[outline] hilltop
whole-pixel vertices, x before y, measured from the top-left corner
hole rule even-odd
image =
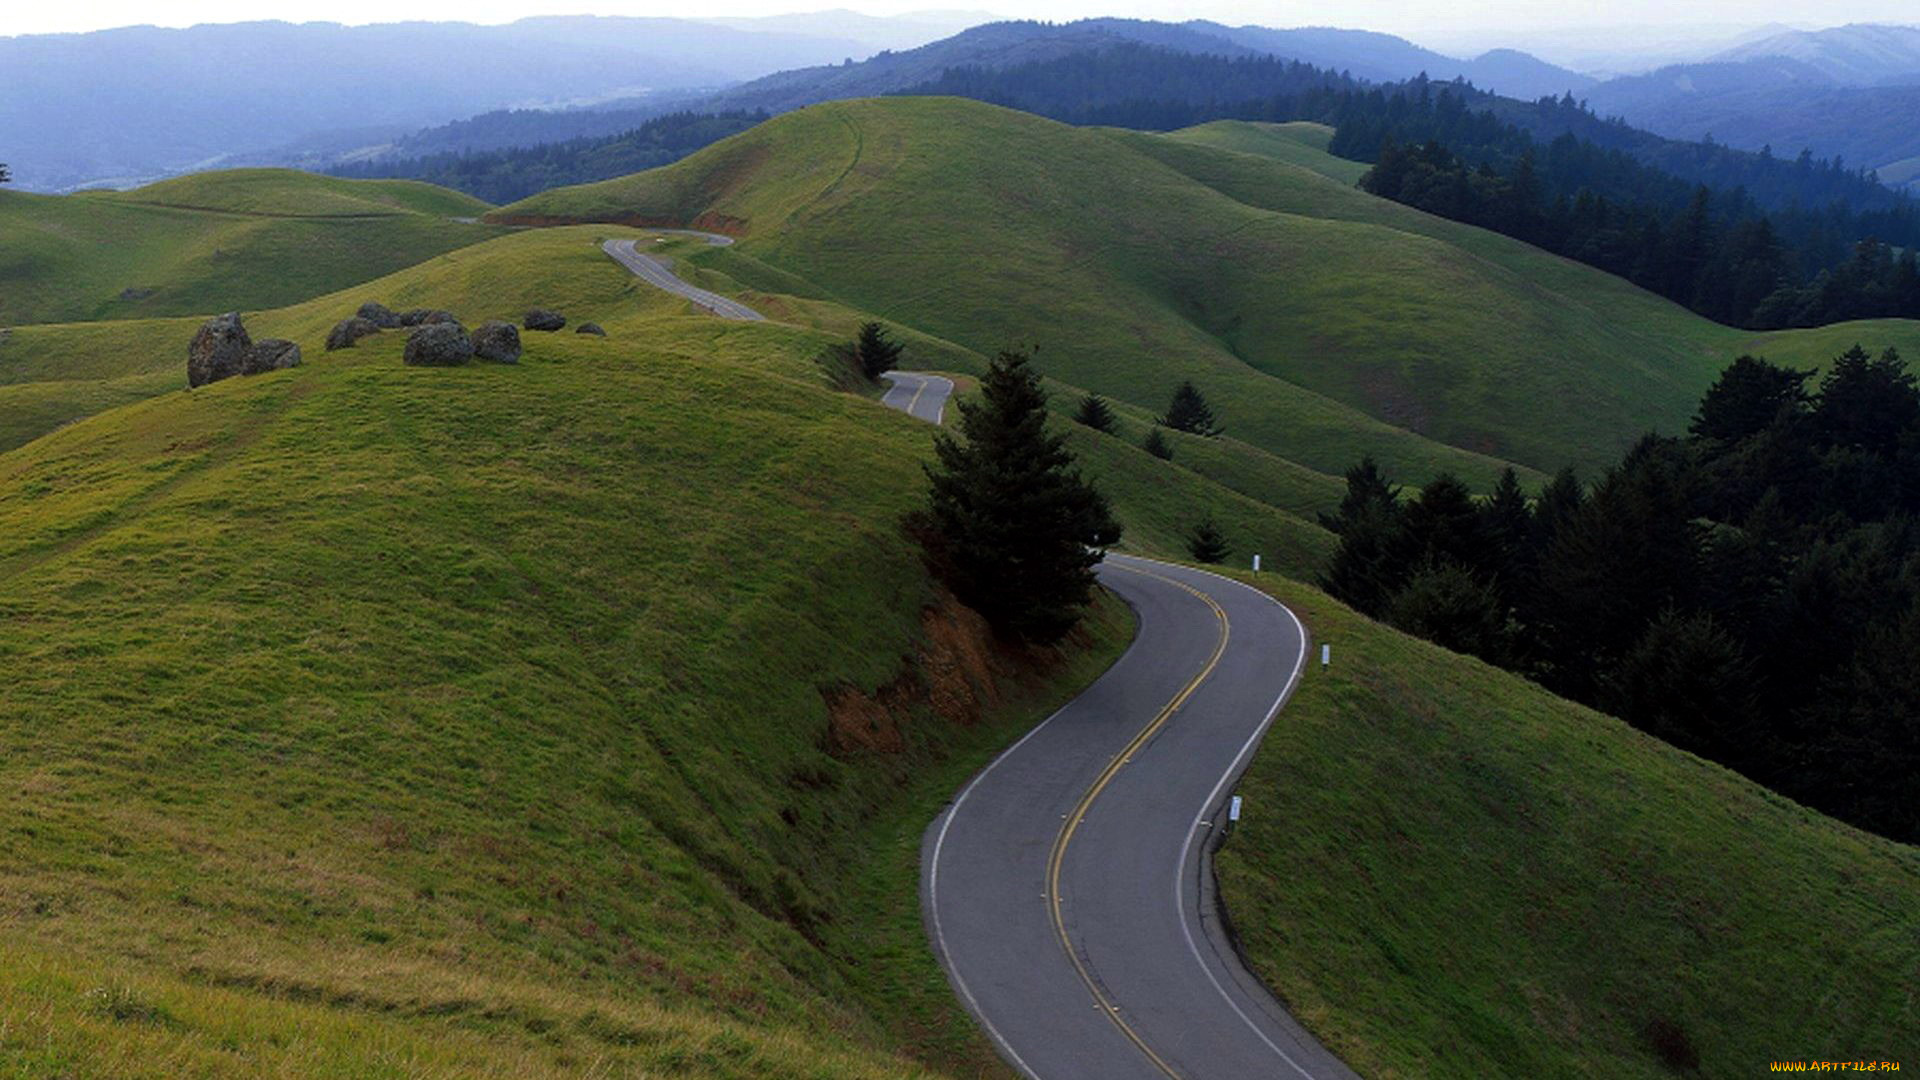
[[[197,174],[126,191],[57,196],[0,191],[0,325],[182,315],[289,304],[413,265],[424,259],[495,235],[499,231],[473,222],[487,204],[457,192],[411,181],[352,181],[287,170],[243,170]]]
[[[1157,410],[1176,381],[1189,377],[1225,404],[1229,430],[1251,444],[1324,473],[1336,473],[1369,451],[1406,477],[1448,470],[1488,478],[1508,461],[1535,470],[1606,461],[1640,430],[1682,428],[1704,385],[1738,352],[1759,351],[1801,364],[1826,359],[1825,345],[1849,330],[1757,335],[1718,326],[1617,279],[1508,239],[1380,200],[1326,176],[1344,167],[1297,138],[1229,150],[1217,144],[1224,124],[1199,137],[1078,129],[968,100],[911,98],[829,103],[787,114],[660,170],[535,196],[494,212],[495,222],[618,221],[687,224],[735,233],[740,243],[689,257],[724,283],[766,294],[823,295],[982,351],[1016,339],[1040,342],[1042,368],[1063,381]],[[1915,345],[1913,326],[1861,327],[1862,339]],[[1272,135],[1240,127],[1249,141]]]

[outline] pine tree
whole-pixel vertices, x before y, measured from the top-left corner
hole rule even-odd
[[[1166,413],[1159,422],[1173,430],[1209,437],[1219,434],[1221,430],[1210,407],[1197,387],[1190,381],[1185,381],[1176,389]]]
[[[1007,639],[1037,644],[1054,643],[1074,627],[1091,598],[1095,567],[1122,533],[1104,496],[1080,476],[1061,436],[1046,430],[1046,396],[1026,354],[1001,352],[982,379],[980,400],[959,403],[961,441],[941,432],[934,437],[939,469],[929,468],[930,502],[927,510],[909,518],[909,528],[921,540],[931,566],[961,601],[977,610]]]
[[[896,368],[903,347],[887,335],[882,324],[876,321],[870,321],[861,325],[855,347],[855,353],[863,372],[869,380],[877,379],[881,374]]]
[[[1398,493],[1387,480],[1370,454],[1366,455],[1345,473],[1346,492],[1336,514],[1330,516],[1324,512],[1318,515],[1320,525],[1337,534],[1344,533],[1348,523],[1358,520],[1371,510],[1381,507],[1396,507]]]
[[[4,163],[0,163],[0,183],[7,183],[11,182],[11,175],[7,165]]]
[[[1082,399],[1076,418],[1078,423],[1103,433],[1113,433],[1114,419],[1111,409],[1104,399],[1095,394],[1089,393]]]
[[[1743,355],[1726,368],[1703,397],[1688,430],[1696,437],[1732,443],[1764,430],[1784,412],[1797,414],[1805,410],[1807,396],[1804,385],[1813,373],[1777,366],[1751,356]]]
[[[1216,564],[1222,562],[1229,551],[1224,535],[1218,528],[1212,518],[1208,517],[1202,520],[1188,536],[1186,542],[1189,553],[1198,562]]]
[[[1149,432],[1142,442],[1142,448],[1154,456],[1163,460],[1171,461],[1174,453],[1171,445],[1165,438],[1161,427],[1156,424]]]

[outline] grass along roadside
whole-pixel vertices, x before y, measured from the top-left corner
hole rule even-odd
[[[1364,1075],[1384,1077],[1523,1075],[1665,1076],[1697,1057],[1700,1076],[1747,1076],[1784,1057],[1900,1059],[1920,1035],[1920,1008],[1911,991],[1920,968],[1920,851],[1862,833],[1790,802],[1733,774],[1498,670],[1370,622],[1311,588],[1270,576],[1235,575],[1287,602],[1333,652],[1329,670],[1312,663],[1240,785],[1246,815],[1215,861],[1223,900],[1251,962],[1298,1018]]]

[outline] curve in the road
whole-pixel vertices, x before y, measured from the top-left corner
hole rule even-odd
[[[764,321],[764,316],[751,308],[734,300],[694,286],[675,275],[665,262],[638,252],[634,238],[604,240],[601,248],[606,254],[645,282],[665,291],[682,296],[722,318],[750,321]],[[660,230],[703,237],[712,245],[732,244],[731,238],[688,230]]]
[[[1243,963],[1217,912],[1210,861],[1231,786],[1302,675],[1308,648],[1306,630],[1292,612],[1264,592],[1203,570],[1112,554],[1098,569],[1102,583],[1136,609],[1140,627],[1134,644],[1100,679],[977,774],[927,830],[922,851],[922,907],[932,943],[957,994],[1011,1065],[1032,1080],[1254,1080],[1349,1080],[1356,1075],[1293,1019]],[[885,403],[908,412],[907,402],[890,393]]]
[[[883,373],[880,377],[889,381],[890,387],[882,399],[882,404],[906,413],[911,416],[936,425],[942,424],[947,401],[954,389],[954,383],[946,377],[912,372],[891,371]]]

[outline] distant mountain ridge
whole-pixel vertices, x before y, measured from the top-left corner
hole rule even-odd
[[[1878,24],[1853,24],[1816,31],[1791,31],[1729,49],[1710,59],[1721,62],[1739,62],[1767,58],[1785,58],[1806,65],[1837,84],[1862,86],[1920,82],[1920,27]]]
[[[1920,147],[1920,27],[1855,25],[1814,32],[1795,31],[1776,35],[1724,52],[1710,62],[1669,66],[1645,75],[1611,80],[1589,90],[1585,96],[1595,110],[1664,136],[1688,141],[1708,138],[1745,150],[1771,149],[1776,155],[1792,157],[1807,149],[1817,157],[1840,157],[1853,166],[1879,170],[1891,184],[1912,184],[1917,177],[1911,164]]]
[[[1439,80],[1466,78],[1483,88],[1524,98],[1582,90],[1595,84],[1590,78],[1512,50],[1495,50],[1468,62],[1451,58],[1389,34],[1332,28],[1275,29],[1257,26],[1232,27],[1203,20],[1174,23],[1118,18],[1094,18],[1059,24],[1030,21],[988,23],[910,51],[881,53],[860,64],[822,66],[778,73],[720,92],[701,104],[715,110],[752,109],[779,112],[822,101],[888,94],[937,78],[947,69],[970,66],[996,68],[1043,61],[1121,44],[1140,44],[1190,53],[1229,56],[1276,56],[1373,81],[1400,81],[1424,73]]]
[[[120,186],[178,172],[251,160],[247,156],[334,132],[412,130],[501,108],[582,104],[667,90],[716,87],[777,70],[865,56],[874,50],[856,41],[657,18],[538,17],[503,26],[414,22],[351,27],[328,23],[255,22],[173,29],[142,26],[93,33],[0,38],[0,69],[6,80],[0,99],[0,128],[18,187],[51,191],[98,183]]]

